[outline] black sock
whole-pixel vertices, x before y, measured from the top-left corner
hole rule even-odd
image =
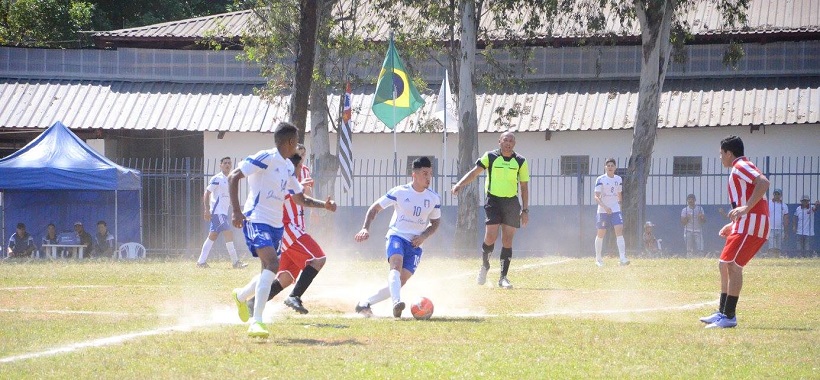
[[[268,298],[268,302],[272,299],[279,293],[283,290],[283,288],[278,280],[279,279],[274,279],[273,283],[272,283]]]
[[[508,272],[512,255],[512,248],[504,248],[502,247],[500,256],[501,272],[501,277],[506,277]]]
[[[300,275],[298,279],[290,296],[295,297],[300,297],[302,296],[318,273],[318,270],[312,266],[308,265],[303,270]]]
[[[736,306],[738,302],[739,296],[728,296],[727,294],[725,310],[724,314],[725,314],[727,318],[734,318],[736,314]]]
[[[727,293],[721,293],[720,296],[720,302],[718,311],[721,313],[725,314],[725,310],[727,295]]]
[[[494,244],[489,245],[482,243],[482,249],[483,267],[485,268],[490,268],[489,255],[493,252],[494,248]]]

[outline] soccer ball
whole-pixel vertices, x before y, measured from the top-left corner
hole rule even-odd
[[[432,315],[434,310],[434,306],[431,300],[425,297],[422,297],[416,302],[411,305],[411,312],[414,318],[420,320],[425,320],[430,319]]]

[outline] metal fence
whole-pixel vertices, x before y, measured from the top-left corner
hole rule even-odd
[[[140,170],[143,175],[143,227],[144,245],[152,252],[172,255],[197,252],[207,233],[207,225],[203,218],[203,194],[207,179],[219,171],[219,160],[185,158],[168,160],[154,159],[120,159],[119,164]],[[727,205],[727,188],[728,172],[721,164],[718,158],[701,157],[698,173],[676,173],[674,157],[658,157],[653,159],[646,189],[647,206],[683,206],[688,193],[696,194],[700,205]],[[588,164],[570,174],[562,167],[560,159],[548,158],[528,158],[530,169],[530,207],[551,206],[594,206],[593,191],[595,178],[603,172],[605,158],[590,158]],[[400,159],[394,164],[394,159],[356,159],[354,163],[353,187],[349,193],[343,192],[341,175],[337,175],[333,197],[341,208],[367,207],[392,187],[410,181],[407,160]],[[796,204],[803,194],[817,200],[820,189],[820,156],[786,157],[767,157],[750,157],[772,182],[771,190],[781,187],[785,203]],[[456,161],[452,160],[446,164],[446,172],[439,167],[440,161],[435,161],[435,175],[431,188],[442,196],[442,206],[457,206],[457,198],[450,193],[450,188],[458,179]],[[244,201],[246,193],[244,180],[240,185],[240,198]],[[626,166],[627,158],[617,158],[618,167]],[[476,185],[483,188],[485,176],[481,176]],[[216,251],[222,248],[215,244]]]

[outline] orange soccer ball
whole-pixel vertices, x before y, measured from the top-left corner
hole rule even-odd
[[[430,319],[432,315],[434,310],[434,306],[431,300],[425,297],[421,297],[419,300],[411,305],[411,312],[414,318],[420,320],[425,320]]]

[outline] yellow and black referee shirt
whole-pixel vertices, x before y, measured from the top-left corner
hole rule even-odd
[[[487,179],[485,182],[485,189],[488,195],[507,198],[517,196],[519,182],[529,182],[529,175],[528,164],[525,158],[515,153],[510,157],[503,157],[499,149],[486,152],[483,156],[476,161],[476,165],[481,167],[487,170]]]

